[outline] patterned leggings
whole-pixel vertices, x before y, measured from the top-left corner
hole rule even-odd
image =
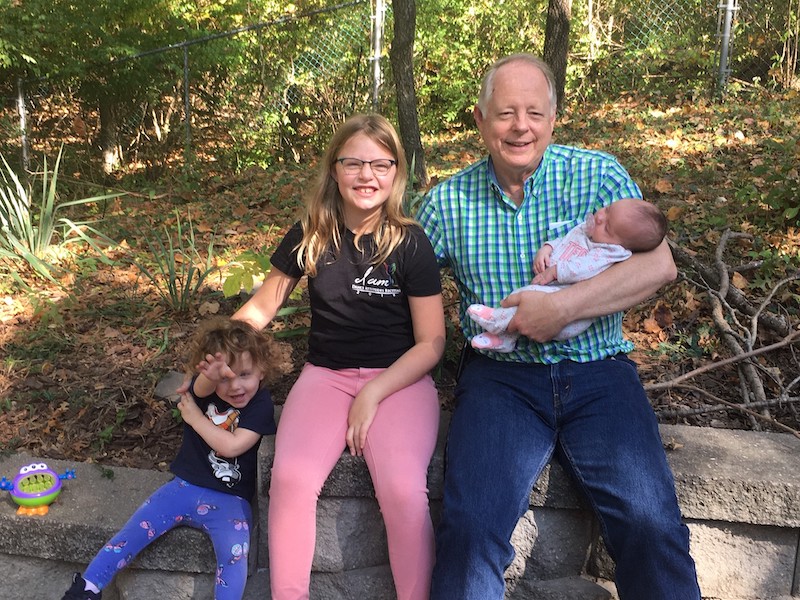
[[[99,551],[86,570],[83,578],[92,582],[101,589],[107,585],[118,571],[126,567],[145,547],[176,526],[189,526],[207,532],[211,539],[217,560],[215,591],[215,600],[240,600],[246,584],[250,534],[251,508],[247,501],[237,496],[193,485],[179,478],[175,478],[154,492],[137,510],[122,529]]]

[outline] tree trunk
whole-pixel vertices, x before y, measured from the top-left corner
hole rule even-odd
[[[108,97],[102,96],[99,101],[100,126],[99,139],[103,160],[103,169],[106,174],[110,174],[118,165],[120,161],[120,149],[118,139],[116,111],[113,103]]]
[[[394,19],[394,38],[389,54],[394,77],[397,101],[399,134],[409,163],[414,165],[414,189],[424,188],[428,182],[427,174],[419,127],[417,100],[415,91],[413,65],[413,49],[415,33],[416,11],[415,0],[392,0]]]
[[[564,106],[564,96],[567,62],[568,57],[570,24],[572,0],[549,0],[546,23],[543,59],[551,68],[555,76],[558,108],[560,113]]]

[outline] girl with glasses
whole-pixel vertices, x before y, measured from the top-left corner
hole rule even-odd
[[[289,394],[279,422],[271,480],[268,528],[272,600],[307,599],[315,544],[316,504],[323,485],[344,450],[365,458],[386,527],[391,567],[398,600],[427,600],[435,551],[427,494],[427,469],[437,438],[439,407],[437,392],[429,373],[441,358],[446,343],[439,271],[430,243],[419,226],[401,210],[407,179],[407,164],[398,135],[390,123],[380,115],[357,115],[347,120],[334,135],[325,154],[317,183],[308,199],[302,219],[290,229],[271,258],[272,269],[261,288],[234,316],[263,329],[272,319],[303,276],[307,276],[312,317],[307,362]]]

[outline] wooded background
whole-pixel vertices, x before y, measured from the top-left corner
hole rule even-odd
[[[152,180],[168,169],[195,161],[219,161],[234,170],[317,154],[337,123],[353,112],[376,109],[398,122],[407,151],[415,157],[419,184],[427,179],[419,135],[472,126],[471,111],[485,66],[504,54],[526,50],[543,56],[553,67],[559,80],[559,107],[582,102],[612,100],[630,92],[681,103],[703,97],[733,96],[752,85],[785,90],[797,85],[799,0],[720,2],[713,0],[431,0],[355,1],[339,3],[316,1],[234,0],[226,2],[171,0],[121,0],[105,3],[74,0],[4,0],[0,8],[0,151],[13,164],[30,161],[67,143],[85,175],[95,178],[119,169],[139,170]],[[376,60],[381,80],[374,81]]]

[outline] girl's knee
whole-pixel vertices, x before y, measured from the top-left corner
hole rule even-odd
[[[315,481],[315,478],[309,476],[308,472],[304,469],[296,465],[284,465],[281,467],[272,467],[269,493],[271,497],[275,494],[289,494],[297,496],[302,496],[313,495],[318,496],[321,490],[322,484]]]

